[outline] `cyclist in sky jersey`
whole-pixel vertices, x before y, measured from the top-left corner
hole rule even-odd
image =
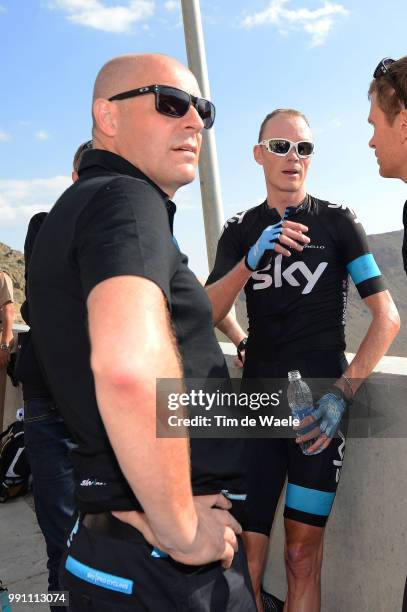
[[[253,271],[245,286],[249,330],[243,378],[286,378],[288,371],[299,370],[304,378],[329,378],[336,381],[316,403],[312,414],[300,424],[301,435],[296,439],[248,439],[248,516],[245,526],[245,547],[259,611],[272,609],[270,600],[260,595],[271,526],[286,476],[288,483],[284,512],[286,539],[285,557],[288,583],[288,593],[284,610],[288,612],[315,612],[320,609],[320,583],[324,530],[335,497],[345,446],[344,414],[362,380],[368,376],[389,347],[399,329],[398,313],[369,248],[361,222],[349,208],[316,198],[306,193],[305,182],[313,151],[313,138],[308,122],[303,113],[290,109],[279,109],[267,115],[261,126],[258,143],[254,148],[255,161],[263,166],[268,197],[263,203],[228,219],[220,238],[214,268],[207,281],[207,293],[216,297],[227,294],[228,281],[244,255],[247,268]],[[348,365],[344,356],[345,344],[344,332],[348,277],[350,275],[372,316],[370,327],[352,363]],[[308,226],[309,245],[285,258],[276,253],[265,262],[259,247],[266,228],[277,240],[282,218]],[[305,456],[297,443],[316,438]]]

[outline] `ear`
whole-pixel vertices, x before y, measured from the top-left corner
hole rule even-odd
[[[263,157],[262,146],[257,144],[253,146],[253,153],[255,161],[260,165],[263,165]]]
[[[107,136],[115,136],[117,131],[117,106],[105,99],[101,98],[95,100],[93,107],[93,114],[95,123],[101,132]]]
[[[400,116],[400,130],[401,142],[403,145],[407,143],[407,109],[405,109],[401,111]]]

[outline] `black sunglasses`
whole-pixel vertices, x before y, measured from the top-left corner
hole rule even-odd
[[[206,99],[194,96],[184,91],[174,87],[155,84],[131,90],[114,95],[108,99],[110,101],[121,100],[149,93],[154,93],[155,97],[155,107],[158,112],[165,115],[178,118],[184,116],[188,111],[191,104],[194,106],[203,122],[205,129],[210,129],[214,123],[215,117],[215,107],[213,103]]]
[[[406,109],[407,107],[407,101],[405,97],[402,93],[394,76],[391,74],[390,69],[391,65],[397,61],[391,58],[383,58],[379,63],[374,71],[373,76],[374,79],[377,79],[383,76],[387,76],[392,86],[396,93],[398,98],[403,102]]]

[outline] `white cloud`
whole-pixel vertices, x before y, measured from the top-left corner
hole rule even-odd
[[[68,14],[67,19],[73,23],[99,30],[112,33],[123,33],[130,32],[133,24],[142,20],[147,19],[153,15],[155,8],[155,4],[154,0],[131,0],[123,1],[113,6],[107,6],[105,1],[99,0],[52,0],[49,7],[63,10]]]
[[[349,12],[343,5],[333,3],[328,0],[325,1],[322,7],[312,10],[307,8],[289,9],[285,6],[292,0],[273,0],[265,10],[247,16],[241,21],[241,25],[247,29],[263,25],[273,25],[277,27],[280,33],[294,30],[303,29],[311,38],[311,46],[319,46],[324,44],[333,25],[336,18],[349,16]]]
[[[35,137],[37,140],[44,141],[49,139],[50,138],[50,134],[46,131],[44,130],[40,130],[36,132],[35,133]]]
[[[49,210],[61,194],[72,182],[70,177],[66,176],[57,176],[55,177],[43,179],[39,178],[28,180],[0,180],[0,224],[12,226],[18,225],[21,223],[26,223],[31,217],[35,213]]]
[[[180,1],[178,0],[167,0],[164,2],[164,6],[167,11],[175,11],[180,9],[181,8]]]
[[[10,140],[11,138],[10,134],[6,133],[8,132],[0,131],[0,142],[6,142]]]

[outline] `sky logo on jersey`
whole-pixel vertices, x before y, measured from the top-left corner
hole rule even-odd
[[[281,265],[283,256],[280,254],[274,259],[274,276],[269,272],[271,269],[271,264],[262,270],[254,272],[252,275],[253,280],[258,282],[253,284],[253,290],[259,290],[266,289],[272,286],[274,278],[274,285],[277,289],[283,286],[283,278],[290,285],[298,288],[301,284],[293,274],[297,273],[297,278],[300,273],[307,283],[301,292],[304,295],[310,293],[315,286],[321,276],[328,265],[328,262],[320,262],[314,272],[302,261],[298,261],[293,263],[283,270]]]
[[[336,475],[336,483],[338,483],[340,478],[340,475],[343,463],[344,453],[346,442],[345,438],[341,431],[339,429],[338,434],[339,438],[341,439],[341,443],[338,448],[338,451],[340,459],[338,460],[333,460],[333,464],[336,468],[337,466]]]

